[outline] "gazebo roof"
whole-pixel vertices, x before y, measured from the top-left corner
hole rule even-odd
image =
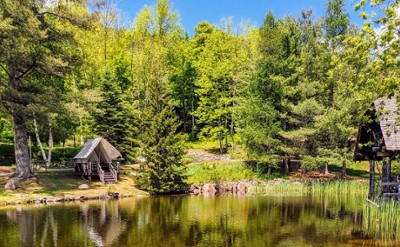
[[[101,137],[93,139],[91,139],[86,142],[83,147],[80,151],[73,159],[88,159],[93,153],[96,149],[98,147],[100,147],[101,152],[109,158],[109,160],[122,159],[122,156],[120,152],[112,145],[105,139]]]
[[[399,115],[396,97],[393,97],[389,99],[384,99],[382,98],[375,100],[373,104],[379,121],[379,125],[381,129],[386,149],[390,151],[396,151],[400,150],[400,136]]]

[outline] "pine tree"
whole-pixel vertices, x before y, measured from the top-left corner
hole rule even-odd
[[[74,1],[74,5],[67,1],[55,1],[50,4],[46,1],[22,1],[0,0],[0,83],[1,87],[0,102],[2,106],[12,118],[13,122],[15,151],[16,175],[22,178],[28,178],[32,173],[30,166],[27,139],[27,122],[33,112],[28,107],[33,103],[40,102],[46,105],[53,101],[42,101],[43,96],[52,96],[48,89],[59,87],[62,80],[53,80],[57,78],[62,78],[76,65],[80,63],[79,49],[76,49],[77,43],[72,31],[78,26],[86,26],[87,13],[84,9],[83,1]]]
[[[128,101],[124,99],[125,95],[122,93],[121,89],[109,74],[106,74],[102,88],[101,95],[103,99],[97,106],[98,111],[95,115],[96,125],[96,133],[105,138],[119,150],[127,161],[133,161],[135,158],[136,137],[138,133],[137,126],[134,116],[134,111]]]
[[[177,131],[179,124],[178,119],[173,111],[171,103],[164,92],[163,86],[158,83],[154,82],[148,87],[151,94],[148,107],[143,115],[142,136],[142,150],[145,161],[137,178],[137,182],[140,188],[145,189],[155,194],[162,193],[183,191],[184,186],[184,172],[185,168],[182,162],[182,157],[184,154],[184,136]]]

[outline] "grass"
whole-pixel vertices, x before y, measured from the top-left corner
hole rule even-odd
[[[14,191],[7,191],[3,189],[7,179],[6,177],[0,177],[0,205],[4,205],[7,203],[25,202],[35,198],[70,197],[75,197],[95,195],[104,195],[111,191],[117,193],[135,195],[144,193],[135,188],[133,180],[129,175],[121,175],[118,184],[109,185],[105,185],[98,180],[86,181],[70,172],[61,172],[57,173],[51,172],[53,173],[40,173],[34,178],[21,182],[20,187]],[[79,185],[86,183],[91,187],[86,190],[78,190]]]
[[[277,174],[269,175],[265,174],[263,171],[255,169],[251,164],[243,161],[215,161],[213,162],[206,162],[194,164],[189,164],[187,174],[188,176],[187,183],[192,184],[200,184],[218,182],[240,181],[259,180],[264,180],[282,176]]]
[[[368,178],[369,176],[369,166],[368,162],[354,162],[346,167],[346,174],[353,177]],[[333,172],[337,172],[341,173],[342,171],[342,167],[337,165],[329,165],[329,171]]]
[[[292,182],[288,180],[279,181],[274,181],[262,183],[256,186],[250,187],[250,193],[255,194],[260,194],[272,196],[289,196],[287,195],[294,196],[310,195],[314,197],[327,197],[346,198],[351,199],[358,196],[364,196],[368,194],[368,185],[366,181],[347,181],[339,180],[327,182],[314,182],[308,183]]]
[[[366,235],[375,239],[381,239],[385,242],[389,243],[393,241],[400,242],[400,217],[399,213],[400,209],[400,205],[398,201],[392,200],[383,200],[379,207],[369,203],[365,203],[363,209],[363,231]]]

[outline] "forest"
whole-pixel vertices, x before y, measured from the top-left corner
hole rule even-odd
[[[17,176],[25,177],[30,174],[28,143],[41,147],[44,159],[51,160],[52,148],[56,146],[81,146],[86,140],[101,135],[120,150],[128,163],[143,158],[151,169],[163,163],[163,171],[156,180],[172,179],[173,184],[180,184],[182,178],[176,175],[183,166],[182,159],[186,143],[216,141],[220,153],[234,153],[238,149],[245,149],[247,157],[271,168],[294,157],[300,159],[304,170],[318,169],[329,163],[338,163],[344,167],[351,162],[353,154],[352,143],[364,114],[374,99],[396,95],[400,81],[399,39],[400,13],[399,1],[379,0],[361,0],[353,7],[365,21],[361,27],[351,24],[344,0],[327,0],[325,16],[316,19],[312,10],[304,10],[296,16],[277,17],[267,10],[262,26],[253,26],[250,21],[223,19],[218,26],[205,21],[198,23],[192,36],[180,25],[178,12],[168,0],[159,0],[152,6],[145,6],[127,28],[121,14],[112,0],[90,3],[78,0],[20,0],[0,0],[0,142],[14,144]],[[142,181],[153,181],[154,173],[148,173]]]

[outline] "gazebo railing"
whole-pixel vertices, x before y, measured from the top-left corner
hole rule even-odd
[[[110,171],[113,177],[117,182],[118,180],[118,165],[115,165],[112,163],[109,164],[110,168]]]
[[[100,179],[104,184],[105,182],[104,175],[104,171],[101,167],[100,163],[97,163],[97,171]]]

